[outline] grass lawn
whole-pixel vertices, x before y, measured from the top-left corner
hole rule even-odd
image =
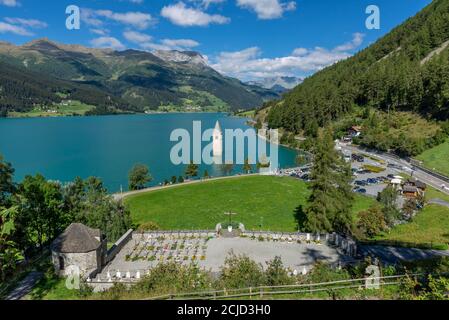
[[[383,233],[373,239],[374,240],[401,242],[411,245],[427,245],[431,243],[436,245],[443,244],[446,246],[449,244],[449,208],[435,204],[429,204],[409,223],[394,227],[389,233]],[[440,199],[449,202],[449,196],[429,186],[426,192],[426,197],[427,201],[434,199]]]
[[[20,118],[27,117],[58,117],[62,116],[83,115],[88,111],[93,110],[94,106],[84,104],[78,101],[71,101],[71,103],[67,105],[60,104],[56,104],[52,106],[41,108],[36,108],[28,112],[12,112],[8,113],[8,117],[16,117]],[[47,112],[47,110],[52,110],[56,112]]]
[[[24,298],[27,300],[78,300],[82,297],[79,295],[77,290],[69,290],[66,286],[66,278],[59,278],[55,276],[45,275],[45,277],[39,281],[29,294]]]
[[[449,208],[433,204],[425,207],[423,211],[418,214],[410,223],[394,227],[388,234],[384,233],[376,237],[375,240],[397,241],[412,244],[427,244],[431,243],[436,244],[445,244],[449,243]]]
[[[431,169],[435,169],[436,171],[448,176],[449,176],[449,139],[446,142],[433,148],[426,151],[417,157],[417,159],[423,161],[425,167]]]
[[[233,220],[243,223],[248,230],[259,230],[262,222],[262,230],[279,231],[288,231],[293,232],[297,230],[297,223],[295,217],[295,209],[300,205],[304,205],[309,195],[306,183],[289,177],[257,176],[210,181],[186,186],[181,185],[177,187],[128,197],[125,202],[130,209],[134,221],[138,224],[151,221],[156,223],[163,229],[169,230],[190,229],[214,229],[217,223],[227,221],[227,217],[223,213],[231,211],[237,213]],[[357,195],[354,207],[355,212],[367,209],[376,201],[373,199]]]

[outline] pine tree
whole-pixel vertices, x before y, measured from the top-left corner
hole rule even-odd
[[[311,232],[331,232],[335,231],[347,234],[351,233],[352,225],[352,213],[351,211],[353,199],[352,191],[350,183],[351,179],[351,171],[349,166],[335,149],[334,145],[332,131],[329,129],[319,131],[313,151],[313,166],[310,177],[312,181],[310,187],[312,192],[306,208],[304,212],[305,216],[303,228]]]
[[[197,177],[198,175],[198,170],[199,166],[193,163],[193,161],[191,161],[189,165],[187,167],[185,173],[186,177]]]

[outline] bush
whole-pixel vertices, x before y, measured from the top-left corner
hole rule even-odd
[[[382,211],[379,207],[375,206],[376,207],[372,207],[366,211],[363,211],[358,214],[359,220],[357,224],[357,228],[361,236],[365,238],[369,238],[373,237],[381,232],[386,230],[387,228],[384,215]]]
[[[154,222],[147,222],[140,224],[137,230],[140,232],[151,231],[156,231],[161,230],[160,226],[156,223]]]
[[[288,276],[288,272],[284,266],[280,257],[275,257],[275,259],[267,262],[267,268],[265,272],[266,280],[266,286],[275,286],[290,285],[294,284],[294,279]]]
[[[158,264],[155,268],[151,269],[149,275],[145,276],[132,290],[138,293],[149,294],[173,294],[185,292],[202,291],[210,289],[209,285],[212,281],[208,273],[203,272],[195,265],[184,266],[174,262],[169,262],[165,264]]]
[[[221,273],[218,282],[220,287],[228,289],[256,287],[264,285],[265,281],[265,278],[262,266],[246,256],[238,256],[232,253],[226,258],[224,266],[221,269]]]

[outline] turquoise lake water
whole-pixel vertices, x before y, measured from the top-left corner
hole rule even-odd
[[[171,177],[184,175],[185,165],[174,166],[170,160],[170,152],[176,142],[170,142],[170,134],[175,129],[182,128],[192,132],[193,121],[201,121],[203,130],[213,128],[218,119],[223,129],[248,129],[246,119],[233,117],[220,113],[207,113],[203,114],[168,114],[85,117],[0,119],[0,152],[8,162],[12,163],[16,171],[14,180],[21,181],[25,175],[41,173],[48,179],[64,182],[72,181],[77,176],[84,178],[95,176],[100,177],[110,192],[117,192],[122,188],[127,191],[127,173],[135,163],[147,164],[154,179],[150,185],[158,184]],[[281,167],[291,167],[295,165],[296,151],[279,146],[279,163]],[[201,165],[199,171],[201,176],[206,168],[211,176],[222,176],[223,172],[220,166]],[[234,166],[234,173],[241,173],[241,166]]]

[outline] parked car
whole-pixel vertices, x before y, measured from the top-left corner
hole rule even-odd
[[[365,194],[367,193],[367,190],[362,188],[355,191],[358,193]]]
[[[369,184],[365,181],[357,180],[359,181],[355,181],[355,185],[360,186],[366,186]]]
[[[379,181],[375,178],[369,178],[368,180],[367,178],[367,183],[370,184],[377,184],[378,182]]]

